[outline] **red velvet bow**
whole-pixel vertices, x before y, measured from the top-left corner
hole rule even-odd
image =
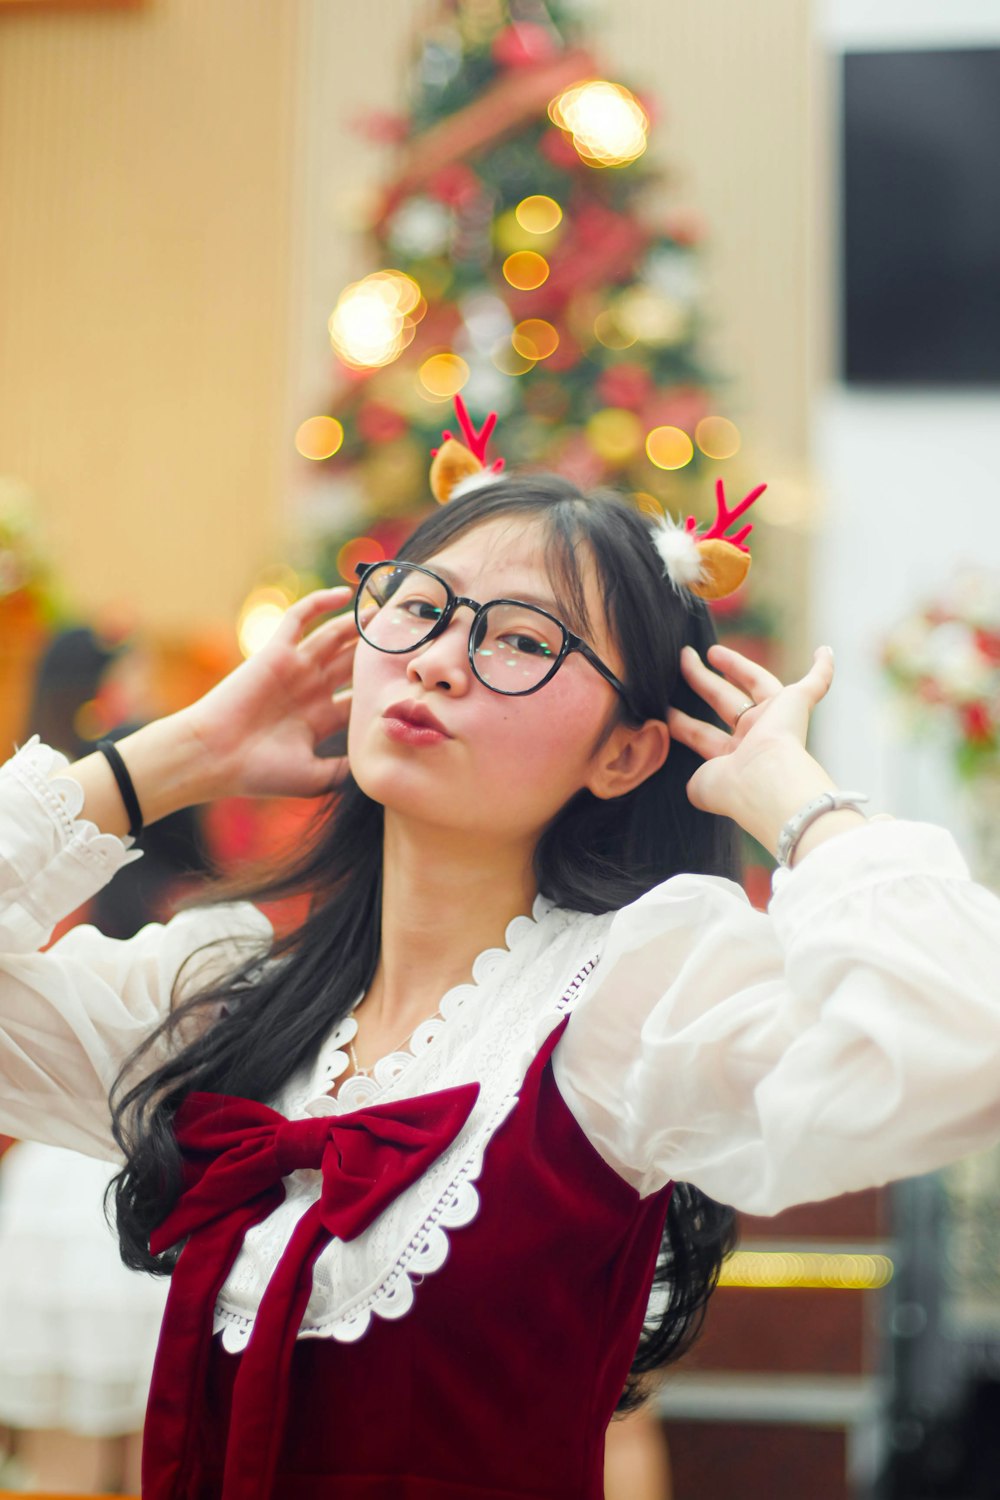
[[[193,1093],[184,1101],[175,1118],[175,1131],[185,1159],[185,1188],[176,1206],[150,1239],[155,1254],[187,1239],[172,1278],[152,1380],[144,1439],[143,1500],[179,1500],[186,1491],[195,1408],[204,1395],[215,1302],[249,1228],[267,1217],[284,1199],[283,1177],[300,1168],[322,1171],[320,1196],[299,1221],[267,1287],[235,1383],[221,1500],[263,1500],[270,1496],[285,1423],[291,1359],[311,1289],[313,1265],[332,1237],[348,1240],[358,1235],[456,1139],[474,1106],[480,1085],[473,1084],[363,1109],[344,1115],[291,1121],[260,1103],[218,1094]]]

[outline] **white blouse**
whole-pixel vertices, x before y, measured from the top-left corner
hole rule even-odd
[[[489,1139],[515,1104],[525,1067],[565,1012],[573,1013],[552,1062],[565,1101],[600,1155],[645,1196],[673,1177],[744,1210],[761,1214],[928,1170],[1000,1139],[1000,899],[974,882],[950,834],[934,826],[891,820],[875,821],[818,846],[791,871],[777,871],[768,913],[754,911],[739,885],[716,876],[678,875],[618,912],[597,916],[564,911],[541,898],[507,929],[505,947],[479,955],[470,982],[453,988],[407,1049],[380,1061],[373,1079],[349,1079],[333,1099],[327,1091],[347,1065],[343,1046],[357,1028],[350,1016],[332,1028],[314,1059],[269,1102],[290,1118],[329,1114],[477,1080],[481,1093],[466,1126],[450,1148],[355,1241],[331,1243],[319,1257],[301,1335],[351,1341],[363,1335],[372,1317],[405,1315],[421,1278],[444,1264],[450,1232],[473,1220],[478,1208],[477,1181]],[[0,1130],[115,1159],[106,1094],[122,1063],[168,1010],[179,972],[185,990],[251,951],[266,951],[272,933],[267,918],[247,903],[187,912],[120,942],[82,925],[39,954],[59,919],[79,906],[139,852],[79,818],[83,790],[60,772],[66,759],[34,739],[0,770]],[[216,1320],[230,1349],[243,1346],[269,1277],[297,1222],[318,1193],[319,1173],[303,1170],[287,1177],[285,1202],[250,1232],[220,1296]]]

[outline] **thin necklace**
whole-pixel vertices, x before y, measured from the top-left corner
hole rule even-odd
[[[358,1062],[352,1038],[347,1045],[351,1062],[355,1075],[370,1077],[380,1058],[370,1066],[361,1066]],[[421,1021],[410,1030],[390,1052],[399,1052],[412,1037],[418,1028],[425,1023]],[[435,1019],[440,1012],[436,1011],[429,1019]]]

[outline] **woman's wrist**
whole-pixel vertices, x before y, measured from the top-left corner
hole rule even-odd
[[[786,822],[821,793],[836,790],[836,783],[801,744],[775,745],[773,750],[760,753],[740,780],[738,805],[730,815],[759,843],[776,857],[780,834]],[[863,820],[863,815],[848,809],[828,813],[807,828],[797,843],[792,863],[796,862],[816,844],[837,833],[848,831]]]
[[[135,790],[145,826],[183,808],[212,800],[224,791],[224,779],[198,735],[186,710],[152,722],[115,743]],[[59,774],[79,781],[85,794],[82,816],[96,824],[102,831],[124,837],[129,831],[129,817],[111,767],[100,751],[84,757]]]

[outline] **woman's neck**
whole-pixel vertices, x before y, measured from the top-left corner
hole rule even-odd
[[[532,848],[520,843],[483,845],[483,841],[398,819],[387,812],[385,822],[380,956],[366,1002],[380,1028],[402,1032],[435,1011],[442,995],[455,984],[470,981],[473,961],[485,948],[502,946],[507,925],[517,915],[529,913],[537,891],[532,862]]]

